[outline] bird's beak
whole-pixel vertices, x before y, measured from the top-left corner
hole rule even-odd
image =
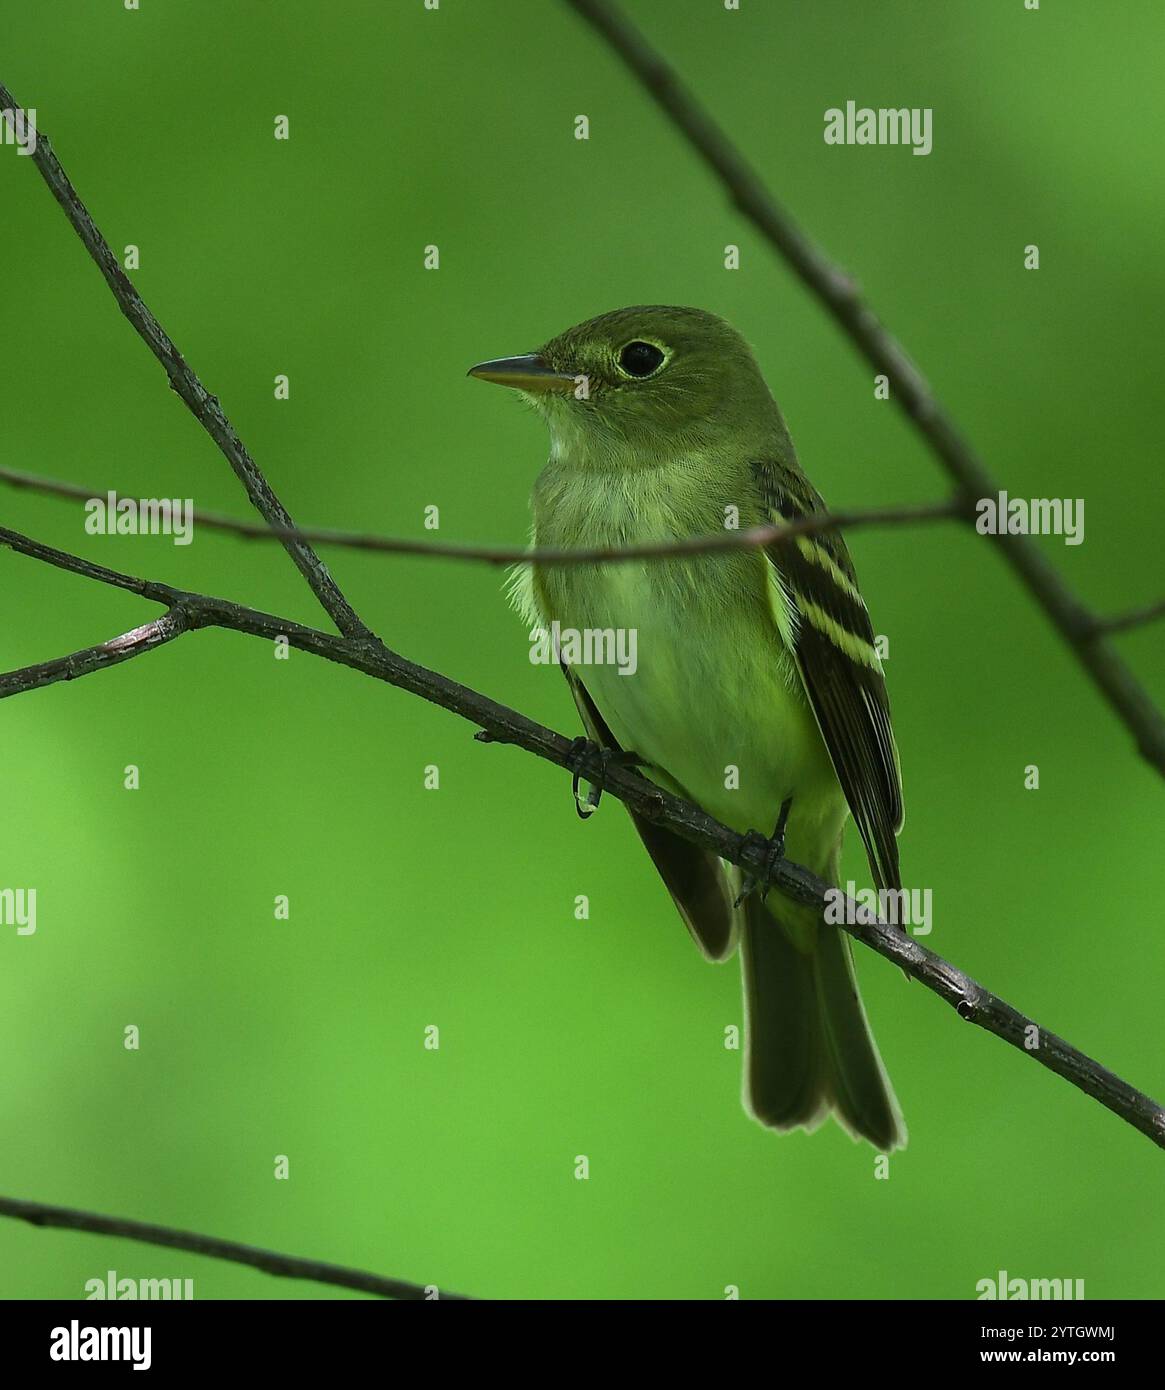
[[[528,354],[482,362],[469,369],[468,375],[489,382],[500,384],[529,393],[540,394],[557,391],[572,392],[577,384],[574,377],[559,372],[548,364],[539,354]]]

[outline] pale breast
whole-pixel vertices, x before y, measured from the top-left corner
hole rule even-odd
[[[545,623],[557,622],[563,643],[574,634],[611,633],[610,641],[591,641],[589,654],[623,653],[622,663],[572,664],[619,743],[649,760],[711,813],[742,831],[774,820],[781,801],[795,790],[830,795],[836,784],[790,653],[781,638],[771,609],[765,560],[758,553],[628,562],[601,566],[540,568],[532,577],[532,594]],[[702,516],[692,517],[691,497],[679,498],[657,480],[617,474],[597,506],[594,478],[542,480],[535,496],[535,544],[576,548],[671,539],[715,531],[723,523],[713,502]]]

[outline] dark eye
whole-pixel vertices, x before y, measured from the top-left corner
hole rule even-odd
[[[631,376],[641,378],[648,377],[658,369],[664,360],[664,353],[655,345],[641,341],[633,341],[621,349],[619,360],[620,367]]]

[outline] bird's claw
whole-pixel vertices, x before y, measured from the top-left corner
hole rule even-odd
[[[600,803],[603,787],[591,784],[585,797],[580,796],[580,784],[587,772],[587,765],[591,763],[593,771],[595,763],[600,779],[609,766],[638,767],[643,765],[643,759],[636,754],[619,749],[607,748],[586,737],[579,737],[573,741],[568,755],[567,766],[572,773],[572,791],[577,815],[584,820],[594,814]]]
[[[763,867],[759,875],[744,872],[741,891],[734,903],[734,908],[738,908],[753,894],[759,892],[761,901],[765,900],[774,880],[777,866],[785,857],[785,832],[793,798],[789,797],[782,804],[773,834],[767,839],[758,832],[750,830],[744,837],[743,843],[751,848],[763,849],[765,854]]]

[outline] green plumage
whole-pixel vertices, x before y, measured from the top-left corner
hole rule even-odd
[[[879,887],[899,887],[896,835],[903,819],[899,774],[882,671],[851,561],[839,534],[830,531],[777,547],[597,566],[528,568],[514,589],[530,625],[558,623],[562,629],[634,629],[638,667],[631,676],[610,665],[573,666],[566,672],[589,736],[643,757],[645,774],[736,829],[771,831],[783,801],[793,798],[786,831],[786,856],[836,884],[843,826],[852,811]],[[522,362],[521,388],[550,427],[551,455],[533,490],[535,546],[592,547],[684,538],[794,517],[825,508],[800,468],[782,417],[744,340],[723,320],[694,309],[640,307],[607,314],[571,329]],[[887,1151],[905,1142],[905,1129],[857,995],[848,940],[810,909],[772,895],[734,907],[736,872],[653,826],[637,827],[688,928],[709,958],[725,959],[740,942],[746,1014],[745,1104],[759,1121],[776,1129],[811,1128],[832,1111],[849,1131]],[[473,370],[488,380],[507,381],[506,361]]]

